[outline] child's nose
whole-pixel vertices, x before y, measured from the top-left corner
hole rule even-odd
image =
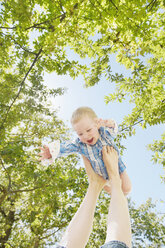
[[[89,135],[88,133],[85,133],[84,136],[85,139],[88,139]]]

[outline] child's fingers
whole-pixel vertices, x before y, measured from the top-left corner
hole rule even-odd
[[[97,123],[100,127],[105,125],[105,123],[103,119],[99,118],[98,120],[97,118]]]
[[[38,148],[43,151],[45,150],[45,148],[41,147]]]
[[[49,149],[48,146],[44,145],[43,147],[40,147],[38,148],[42,150]]]
[[[38,153],[38,156],[44,156],[44,154],[45,153],[42,152]]]

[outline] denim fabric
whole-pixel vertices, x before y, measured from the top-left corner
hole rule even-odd
[[[107,243],[100,247],[103,248],[128,248],[128,247],[125,243],[118,241],[111,241]],[[55,248],[66,248],[66,247],[58,245],[56,245]]]
[[[125,243],[118,241],[111,241],[107,243],[100,247],[103,248],[128,248],[128,247]]]
[[[56,243],[55,248],[65,248],[65,247],[58,244],[57,245]]]

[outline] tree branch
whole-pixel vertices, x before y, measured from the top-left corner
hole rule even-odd
[[[22,46],[13,38],[10,36],[10,37],[15,43],[16,44],[23,50],[26,52],[31,53],[29,54],[33,54],[37,56],[37,53],[33,52]]]
[[[51,19],[52,20],[47,20],[40,23],[33,24],[32,26],[26,28],[25,30],[30,30],[28,29],[35,28],[45,29],[48,27],[40,27],[41,25],[46,24],[51,24],[51,21],[55,20],[59,18],[62,18],[64,14],[67,14],[65,13],[62,14],[56,17]],[[2,26],[0,28],[3,29],[15,29],[16,27],[17,26],[12,27],[8,27]]]
[[[7,191],[10,191],[11,185],[11,178],[9,173],[5,167],[2,159],[0,159],[1,161],[2,166],[6,173],[8,177],[9,182]]]
[[[44,21],[40,23],[37,23],[25,29],[26,30],[28,30],[32,28],[39,28],[46,29],[46,27],[39,27],[42,25],[46,24],[50,24],[50,28],[53,28],[51,27],[55,28],[51,25],[51,23],[52,21],[60,18],[61,21],[61,18],[65,19],[63,17],[67,14],[65,13],[62,14],[56,17],[49,20]]]
[[[146,7],[146,9],[150,7],[150,9],[148,11],[151,11],[155,3],[156,3],[157,0],[153,0]],[[151,6],[151,7],[150,6]]]
[[[60,227],[59,226],[57,230],[52,233],[45,236],[39,239],[41,240],[45,239],[53,235],[58,232],[61,228],[65,226],[68,222],[63,223]],[[47,230],[48,230],[48,229],[47,228]]]
[[[109,1],[113,4],[112,5],[116,8],[117,11],[118,9],[118,7],[114,4],[112,0]]]
[[[100,15],[101,18],[102,16],[102,15],[100,11],[91,0],[89,0],[89,1],[93,7],[97,10]]]
[[[6,122],[8,115],[12,107],[19,96],[21,92],[26,79],[28,76],[30,72],[34,66],[38,59],[42,51],[42,48],[41,48],[38,53],[37,53],[35,58],[29,69],[25,75],[20,85],[20,88],[17,94],[13,100],[11,104],[12,105],[10,105],[5,117],[4,118],[0,127],[0,131],[4,126],[5,121]]]
[[[31,189],[14,190],[11,190],[10,193],[14,193],[23,192],[28,192],[33,191],[37,189],[41,189],[43,187],[35,187]],[[48,185],[44,185],[44,188],[50,186]]]
[[[10,27],[0,26],[0,29],[15,29],[17,27]]]
[[[15,220],[15,211],[11,210],[10,209],[6,216],[5,221],[5,235],[0,237],[0,242],[2,245],[1,247],[3,248],[7,246],[5,245],[8,241],[12,230],[13,224]],[[11,202],[11,203],[12,206],[10,207],[14,206],[13,202]]]
[[[134,126],[144,121],[143,119],[142,119],[138,121],[132,125],[129,126],[120,130],[120,132],[121,132],[125,130],[129,130],[129,128]]]
[[[60,19],[60,23],[61,22],[65,19],[67,13],[63,11],[61,0],[60,1],[60,7],[63,13],[60,15],[59,15],[56,17],[49,20],[44,21],[40,23],[36,23],[31,26],[26,28],[25,30],[28,30],[34,28],[43,29],[47,29],[46,25],[45,27],[43,26],[42,28],[42,25],[47,24],[51,25],[48,27],[53,30],[51,31],[54,31],[54,27],[51,23],[53,20]],[[0,28],[3,29],[15,29],[16,27],[17,26],[12,27],[8,27],[2,26]],[[74,3],[73,10],[74,10],[78,7],[78,3],[76,3],[75,5]]]
[[[65,13],[63,8],[61,0],[59,0],[59,4],[62,12],[63,12],[63,15]]]
[[[3,187],[3,190],[0,191],[4,193],[3,194],[0,198],[0,206],[4,200],[9,193],[13,193],[26,192],[30,192],[35,190],[38,189],[43,188],[41,187],[34,187],[33,189],[29,189],[15,190],[9,190],[11,189],[5,190],[7,189]],[[44,188],[50,186],[48,185],[44,185]]]

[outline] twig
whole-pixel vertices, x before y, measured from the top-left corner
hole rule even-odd
[[[42,187],[35,187],[31,189],[29,189],[15,190],[10,191],[10,193],[24,192],[28,192],[33,191],[37,189],[42,189]],[[48,185],[44,185],[44,188],[50,186]]]
[[[153,0],[146,6],[146,8],[149,8],[150,7],[150,9],[148,11],[151,11],[151,10],[156,2],[157,0]],[[151,5],[152,5],[152,6]],[[151,7],[150,6],[151,6]]]
[[[102,15],[100,11],[91,0],[89,0],[91,4],[91,6],[92,4],[94,8],[99,12],[101,18]]]
[[[43,21],[45,22],[37,23],[25,29],[26,30],[28,30],[32,28],[41,28],[45,29],[47,27],[38,27],[44,24],[51,24],[52,21],[57,19],[60,18],[60,19],[63,18],[64,20],[63,16],[67,14],[65,13],[62,14],[56,17],[49,20]]]
[[[17,27],[10,27],[0,26],[0,29],[15,29]]]
[[[20,47],[21,47],[21,49],[31,54],[33,54],[37,56],[37,53],[33,52],[22,46],[13,38],[11,36],[11,38],[15,43],[16,44]]]
[[[45,236],[39,239],[41,240],[45,239],[53,235],[57,232],[69,222],[66,222],[62,224],[57,230],[52,233]]]
[[[116,8],[117,11],[118,9],[118,7],[114,4],[112,0],[109,1],[113,4],[112,5]]]
[[[125,130],[128,130],[130,126],[131,127],[132,127],[138,124],[139,123],[143,122],[145,120],[142,119],[140,120],[132,125],[131,125],[128,127],[124,128],[121,130],[119,131],[121,132]]]

